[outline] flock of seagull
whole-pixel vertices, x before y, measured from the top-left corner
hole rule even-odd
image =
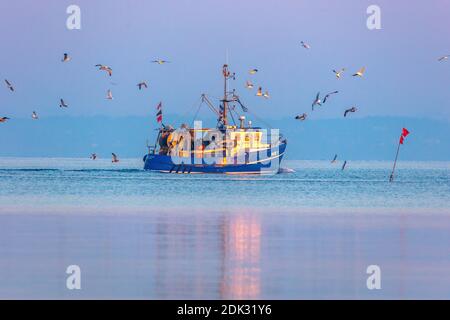
[[[101,64],[96,64],[95,66],[99,71],[104,71],[111,77],[113,72],[112,68],[108,66]],[[142,81],[137,84],[138,90],[147,89],[148,87],[147,81]],[[4,79],[6,86],[11,92],[15,92],[15,88],[9,80]],[[60,108],[68,108],[69,104],[62,98],[60,98],[59,105]],[[150,62],[155,63],[160,65],[171,62],[166,60],[160,59],[155,59]],[[72,60],[68,53],[64,53],[61,62],[66,63]],[[112,91],[108,89],[106,97],[107,100],[114,100],[113,96]],[[120,161],[118,157],[115,153],[112,153],[112,163],[116,163]],[[32,111],[31,118],[38,121],[39,117],[36,111]],[[4,116],[0,118],[0,123],[4,123],[11,119],[8,117]],[[89,159],[96,160],[98,157],[96,153],[92,153]]]
[[[322,99],[319,91],[311,104],[311,108],[313,112],[315,106],[321,106],[326,103],[326,102],[330,97],[332,95],[339,93],[338,91],[334,91],[326,94]],[[339,69],[333,69],[332,71],[337,79],[341,79],[341,78],[346,70],[346,68]],[[362,78],[364,75],[366,69],[364,66],[351,75],[353,77],[357,77]],[[358,111],[358,107],[353,106],[352,107],[345,109],[343,115],[345,118],[350,113],[354,113]],[[295,117],[296,120],[305,121],[309,115],[307,113],[302,113]],[[303,41],[299,42],[303,48],[308,50],[311,49],[311,45]],[[445,55],[438,58],[438,61],[441,62],[449,59],[450,55]],[[330,163],[336,163],[338,155],[336,154]],[[342,166],[342,170],[346,169],[347,161],[345,160]]]
[[[314,107],[321,106],[329,100],[332,95],[339,93],[339,91],[333,91],[326,94],[321,98],[320,92],[318,92],[312,103],[311,108],[314,112]],[[259,86],[256,93],[256,96],[261,97],[268,99],[270,96],[268,90],[263,90],[261,86]],[[341,78],[346,70],[346,68],[342,68],[337,70],[333,69],[332,71],[337,79],[341,79]],[[359,69],[351,76],[363,78],[365,71],[365,67],[362,67]],[[357,112],[358,108],[354,106],[344,110],[344,117],[347,117],[348,114]],[[296,120],[305,121],[309,115],[307,113],[302,113],[295,117]],[[250,90],[254,88],[254,84],[248,79],[245,84],[245,87]],[[311,49],[311,45],[303,41],[299,42],[303,48],[308,50]],[[254,68],[249,70],[249,74],[253,75],[257,73],[258,69]],[[346,168],[347,161],[345,161],[342,167],[342,171]],[[337,154],[334,159],[330,162],[335,163],[337,158]],[[441,61],[449,57],[448,56],[438,59]]]
[[[329,99],[331,95],[333,95],[339,93],[339,91],[334,91],[326,94],[322,99],[320,95],[320,92],[318,92],[315,98],[312,103],[311,107],[312,111],[314,111],[314,107],[317,106],[321,106],[326,103],[327,99]],[[353,75],[353,77],[363,77],[365,71],[365,67],[363,67],[356,71]],[[344,110],[344,117],[347,117],[347,114],[356,112],[358,110],[357,107],[350,107],[350,108]],[[332,70],[335,75],[337,79],[341,79],[343,72],[347,69],[343,68],[338,71],[334,70],[335,69]],[[308,117],[307,113],[304,113],[296,116],[295,119],[303,121]],[[302,41],[304,47],[309,49],[311,47],[303,42]]]
[[[315,107],[324,105],[329,100],[331,96],[339,93],[339,91],[333,91],[325,94],[322,99],[319,91],[311,104],[311,111],[313,112]],[[106,65],[100,64],[96,64],[95,66],[99,71],[103,71],[111,77],[113,72],[112,68]],[[256,94],[257,97],[270,98],[268,90],[263,90],[262,86],[258,86]],[[337,79],[341,79],[347,68],[342,68],[340,69],[333,69],[332,71]],[[365,67],[362,67],[351,75],[354,77],[363,77],[365,72]],[[354,113],[358,111],[357,107],[353,106],[345,110],[343,116],[346,117],[350,113]],[[308,113],[302,113],[295,117],[296,120],[304,121],[308,118]],[[137,84],[138,90],[147,89],[148,85],[146,81],[142,81]],[[15,88],[11,82],[6,79],[4,81],[8,90],[14,92]],[[160,65],[171,62],[160,58],[150,61]],[[68,53],[64,53],[61,62],[66,63],[72,60]],[[63,98],[60,98],[59,108],[68,108],[69,106],[64,100]],[[246,80],[245,87],[250,90],[255,87],[251,80]],[[112,90],[108,89],[106,97],[107,100],[114,100]],[[311,46],[302,40],[300,43],[303,48],[307,50],[311,49]],[[112,153],[112,162],[115,163],[119,162],[118,156],[114,153]],[[445,55],[437,59],[441,62],[449,59],[450,55]],[[0,123],[7,122],[11,118],[4,116],[0,118]],[[39,116],[34,110],[31,116],[33,120],[38,120]],[[252,75],[256,74],[259,70],[255,68],[249,70],[249,74]],[[97,154],[93,153],[90,158],[93,160],[97,160]],[[331,162],[335,163],[338,157],[337,153]],[[348,161],[344,161],[342,168],[344,170]]]
[[[328,99],[333,95],[339,93],[339,91],[328,92],[322,99],[319,91],[317,94],[311,106],[313,112],[315,106],[321,106],[326,103],[327,99]],[[263,91],[262,87],[259,86],[256,93],[256,96],[261,97],[268,99],[270,96],[268,90]],[[332,71],[335,75],[336,79],[340,79],[343,75],[347,68],[342,68],[337,70],[333,69]],[[365,67],[362,67],[359,69],[351,76],[363,78],[365,71]],[[347,117],[347,113],[354,113],[359,109],[356,107],[351,107],[344,110],[344,117]],[[296,116],[295,119],[298,120],[303,121],[307,119],[308,115],[307,113],[303,113]],[[245,84],[245,87],[250,90],[254,88],[254,84],[248,79]],[[309,50],[312,47],[307,43],[301,40],[302,47]],[[249,70],[249,74],[252,75],[257,73],[258,69],[254,68]],[[446,56],[439,58],[439,62],[443,60],[448,59],[449,56]]]

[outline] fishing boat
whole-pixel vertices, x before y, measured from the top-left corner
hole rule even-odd
[[[158,130],[157,140],[153,146],[147,145],[148,151],[144,158],[144,170],[156,171],[166,173],[191,174],[207,173],[224,174],[275,174],[280,172],[280,165],[286,149],[287,140],[279,133],[278,129],[269,129],[253,126],[238,109],[245,113],[250,111],[241,101],[235,90],[228,91],[228,82],[235,79],[235,74],[230,72],[227,64],[225,64],[222,71],[224,79],[224,94],[217,109],[206,94],[202,94],[201,100],[217,117],[216,128],[203,128],[201,121],[194,121],[193,127],[183,124],[176,129],[169,125],[163,125],[161,103],[157,107],[157,119],[161,126]]]

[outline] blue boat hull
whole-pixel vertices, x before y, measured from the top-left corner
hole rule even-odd
[[[194,159],[190,159],[189,163],[185,163],[177,164],[173,162],[171,156],[154,154],[148,154],[144,156],[144,170],[155,171],[169,173],[204,173],[227,174],[271,174],[278,173],[280,166],[286,147],[286,143],[282,142],[277,148],[264,152],[264,156],[254,154],[256,160],[248,163],[238,164],[227,164],[223,165],[211,164],[207,164],[203,161],[199,164],[195,164]]]

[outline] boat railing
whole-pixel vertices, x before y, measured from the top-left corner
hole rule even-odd
[[[147,146],[148,150],[148,154],[155,155],[156,153],[156,148],[153,146]]]

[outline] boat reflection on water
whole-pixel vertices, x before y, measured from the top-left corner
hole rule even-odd
[[[264,212],[252,209],[214,211],[210,209],[187,212],[182,210],[158,209],[158,211],[124,212],[120,215],[98,214],[23,214],[0,215],[0,225],[4,226],[0,236],[0,242],[9,244],[0,248],[0,297],[33,298],[100,298],[179,299],[272,299],[437,298],[448,297],[450,260],[448,253],[450,240],[448,215],[440,214],[431,215],[406,213],[369,215],[363,212],[324,214],[319,212]],[[66,290],[66,267],[73,264],[80,266],[82,273],[82,291]],[[369,290],[366,285],[368,276],[366,272],[369,265],[378,265],[383,271],[382,290]]]
[[[159,298],[169,298],[174,299],[192,297],[231,299],[257,299],[260,295],[260,279],[261,223],[259,217],[251,214],[244,213],[240,214],[234,213],[222,216],[200,217],[185,216],[187,217],[173,216],[160,217],[156,226],[155,284],[155,295]],[[211,292],[216,294],[211,296]]]
[[[257,299],[260,295],[261,286],[260,281],[261,266],[260,265],[261,239],[261,223],[258,216],[251,215],[249,216],[231,216],[226,218],[223,225],[222,243],[223,245],[223,276],[220,288],[221,294],[221,298],[228,299]]]

